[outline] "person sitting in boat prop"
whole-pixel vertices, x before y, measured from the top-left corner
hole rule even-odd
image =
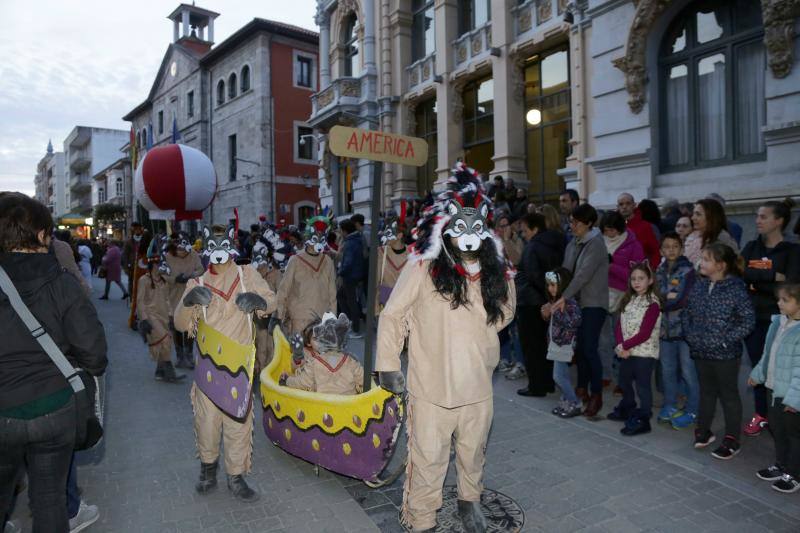
[[[304,359],[304,363],[291,376],[284,373],[280,376],[280,384],[293,388],[320,393],[346,395],[360,394],[363,390],[364,370],[360,363],[344,350],[347,342],[351,322],[344,313],[337,318],[333,313],[327,312],[312,328],[310,357]]]
[[[277,295],[278,301],[277,317],[284,326],[283,331],[288,335],[302,332],[305,327],[330,309],[336,309],[336,275],[333,261],[324,252],[327,245],[326,238],[332,221],[326,216],[315,216],[307,221],[304,248],[290,258],[279,286]]]
[[[276,309],[276,297],[265,280],[254,269],[235,264],[234,227],[203,227],[204,253],[209,259],[208,269],[202,276],[187,281],[185,292],[174,312],[175,328],[197,339],[200,353],[194,373],[194,382],[190,393],[194,412],[194,427],[201,464],[200,478],[195,491],[204,495],[216,487],[220,441],[222,437],[228,488],[237,499],[247,502],[255,501],[260,496],[245,482],[245,474],[251,469],[253,417],[252,389],[255,359],[253,316],[264,319]]]
[[[450,457],[451,442],[455,445],[458,494],[457,511],[466,532],[485,532],[487,525],[480,508],[486,444],[493,417],[492,373],[499,360],[498,332],[508,325],[514,317],[515,293],[512,268],[505,259],[502,245],[489,226],[491,205],[476,172],[459,161],[448,181],[446,191],[424,210],[416,229],[416,240],[408,263],[402,271],[380,316],[377,339],[377,370],[381,386],[397,395],[406,389],[399,356],[408,335],[408,459],[401,514],[403,523],[415,531],[435,531],[436,512],[442,505],[442,491]]]
[[[163,250],[166,239],[158,235],[151,240],[146,253],[147,263],[146,273],[141,279],[137,293],[138,329],[148,347],[149,355],[156,363],[155,380],[175,383],[185,379],[185,375],[176,373],[171,361],[172,345],[172,338],[170,326],[172,309],[170,305],[170,285],[166,279],[171,275],[169,266],[163,254]]]

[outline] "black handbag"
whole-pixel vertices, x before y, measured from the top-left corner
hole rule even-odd
[[[68,381],[74,393],[76,414],[76,429],[75,450],[84,450],[89,449],[97,445],[103,436],[102,413],[99,407],[99,390],[95,378],[82,369],[77,369],[72,366],[52,339],[33,315],[23,301],[4,269],[0,266],[0,287],[9,299],[12,306],[36,340]]]

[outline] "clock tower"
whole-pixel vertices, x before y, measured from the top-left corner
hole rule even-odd
[[[167,18],[173,21],[173,43],[177,43],[201,53],[207,52],[214,43],[214,21],[220,14],[192,5],[182,3]]]

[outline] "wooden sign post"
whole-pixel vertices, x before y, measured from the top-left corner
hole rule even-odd
[[[370,240],[366,320],[366,329],[364,353],[364,391],[369,390],[372,384],[373,360],[373,349],[375,338],[375,305],[377,285],[377,264],[378,226],[382,201],[382,170],[384,162],[414,166],[423,166],[428,160],[428,146],[426,141],[422,139],[378,131],[353,128],[336,125],[329,132],[329,145],[331,151],[335,156],[369,160],[373,162],[373,173],[375,178],[372,184]]]

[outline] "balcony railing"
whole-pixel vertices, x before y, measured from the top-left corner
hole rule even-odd
[[[435,51],[427,56],[416,61],[406,68],[408,88],[409,91],[423,87],[433,82],[435,74]]]
[[[72,150],[70,153],[70,159],[69,164],[71,169],[79,172],[88,169],[91,165],[91,158],[89,154],[86,150]]]
[[[512,15],[514,20],[515,34],[518,37],[537,30],[544,25],[558,25],[562,20],[561,16],[566,10],[569,0],[527,0],[526,2],[512,8]]]
[[[468,63],[474,59],[488,54],[491,47],[491,22],[464,34],[453,42],[453,51],[456,68]]]
[[[312,117],[317,115],[321,112],[330,107],[341,105],[358,105],[361,98],[361,78],[342,77],[332,81],[330,86],[316,93],[311,96],[312,104]]]

